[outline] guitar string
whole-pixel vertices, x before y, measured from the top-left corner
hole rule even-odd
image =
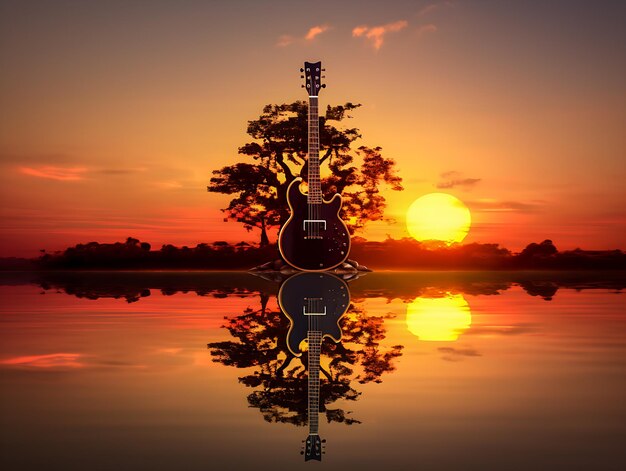
[[[308,400],[309,426],[309,432],[318,433],[319,403],[319,362],[321,351],[321,341],[322,333],[320,330],[319,320],[317,315],[311,315],[308,320],[309,326],[309,333],[308,337],[309,343],[309,377]],[[317,314],[321,308],[321,299],[314,298],[306,299],[310,314],[311,313]],[[312,395],[311,387],[318,392]],[[317,407],[311,407],[317,400]],[[317,412],[316,418],[313,413]],[[313,432],[313,425],[315,429]]]
[[[312,100],[309,96],[308,122],[308,172],[309,176],[308,180],[309,186],[309,193],[307,199],[308,199],[309,209],[308,219],[310,220],[314,218],[311,194],[311,154],[312,114]],[[310,222],[308,227],[307,225],[307,233],[310,239],[312,232]]]
[[[313,141],[315,149],[315,167],[314,171],[315,183],[315,216],[316,220],[320,221],[320,216],[319,212],[320,208],[320,203],[319,199],[321,195],[321,191],[319,175],[319,122],[318,97],[314,101],[314,127],[313,125],[314,132]],[[316,237],[320,237],[320,230],[319,223],[315,223],[316,231]]]
[[[314,122],[314,107],[315,103],[313,98],[311,96],[309,105],[310,109],[310,120],[309,125],[310,127],[309,132],[310,138],[309,143],[310,147],[309,162],[309,172],[311,176],[310,181],[310,195],[312,200],[313,208],[313,214],[312,219],[316,220],[316,211],[314,190],[316,187],[314,180],[315,176],[314,173],[313,159],[314,161],[313,151],[315,147],[315,136],[313,135],[315,127]],[[313,223],[313,233],[314,237],[317,236],[316,231],[316,223]]]
[[[319,174],[319,124],[318,105],[311,95],[309,103],[309,124],[308,122],[309,138],[308,146],[309,154],[309,165],[308,169],[309,177],[309,192],[308,199],[309,219],[319,221],[321,214],[321,205],[318,199],[321,199],[321,192]],[[312,237],[319,238],[320,234],[319,223],[310,223],[307,229],[307,236]],[[312,147],[312,142],[316,155],[313,159]],[[316,166],[313,167],[312,162],[316,159]],[[317,118],[317,123],[315,123],[315,118]]]
[[[313,176],[315,187],[315,194],[313,198],[315,206],[315,219],[319,221],[318,206],[317,197],[318,199],[318,193],[317,195],[319,185],[317,172],[319,168],[319,142],[318,138],[319,126],[319,121],[317,105],[317,99],[313,99],[314,108],[313,106],[314,113],[313,114],[313,140],[315,166],[313,170]],[[315,237],[319,236],[319,223],[315,223]],[[317,122],[314,121],[317,119]]]

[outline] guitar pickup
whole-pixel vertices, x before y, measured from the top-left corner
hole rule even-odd
[[[325,230],[326,230],[326,220],[304,220],[303,223],[303,230],[306,230],[307,228],[307,223],[310,224],[322,223],[322,229]]]

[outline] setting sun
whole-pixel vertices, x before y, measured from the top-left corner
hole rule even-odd
[[[407,212],[407,228],[410,235],[418,241],[436,240],[444,242],[449,245],[453,243],[463,241],[470,229],[471,219],[470,211],[462,201],[451,195],[444,193],[430,193],[419,198],[412,203]]]

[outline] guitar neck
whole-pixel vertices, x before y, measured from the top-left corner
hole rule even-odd
[[[310,331],[308,333],[308,343],[309,347],[308,362],[308,369],[309,373],[308,380],[308,409],[309,435],[317,435],[319,428],[319,400],[320,382],[319,378],[320,364],[320,356],[322,335],[321,331]]]
[[[307,199],[309,203],[321,204],[322,200],[320,177],[319,148],[319,125],[318,100],[318,96],[309,96],[309,103],[308,126],[308,184],[309,186]]]

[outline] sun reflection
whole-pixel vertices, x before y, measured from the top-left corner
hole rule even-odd
[[[409,331],[423,341],[454,341],[471,326],[471,313],[468,303],[461,294],[447,294],[441,297],[418,297],[408,305],[406,320]]]

